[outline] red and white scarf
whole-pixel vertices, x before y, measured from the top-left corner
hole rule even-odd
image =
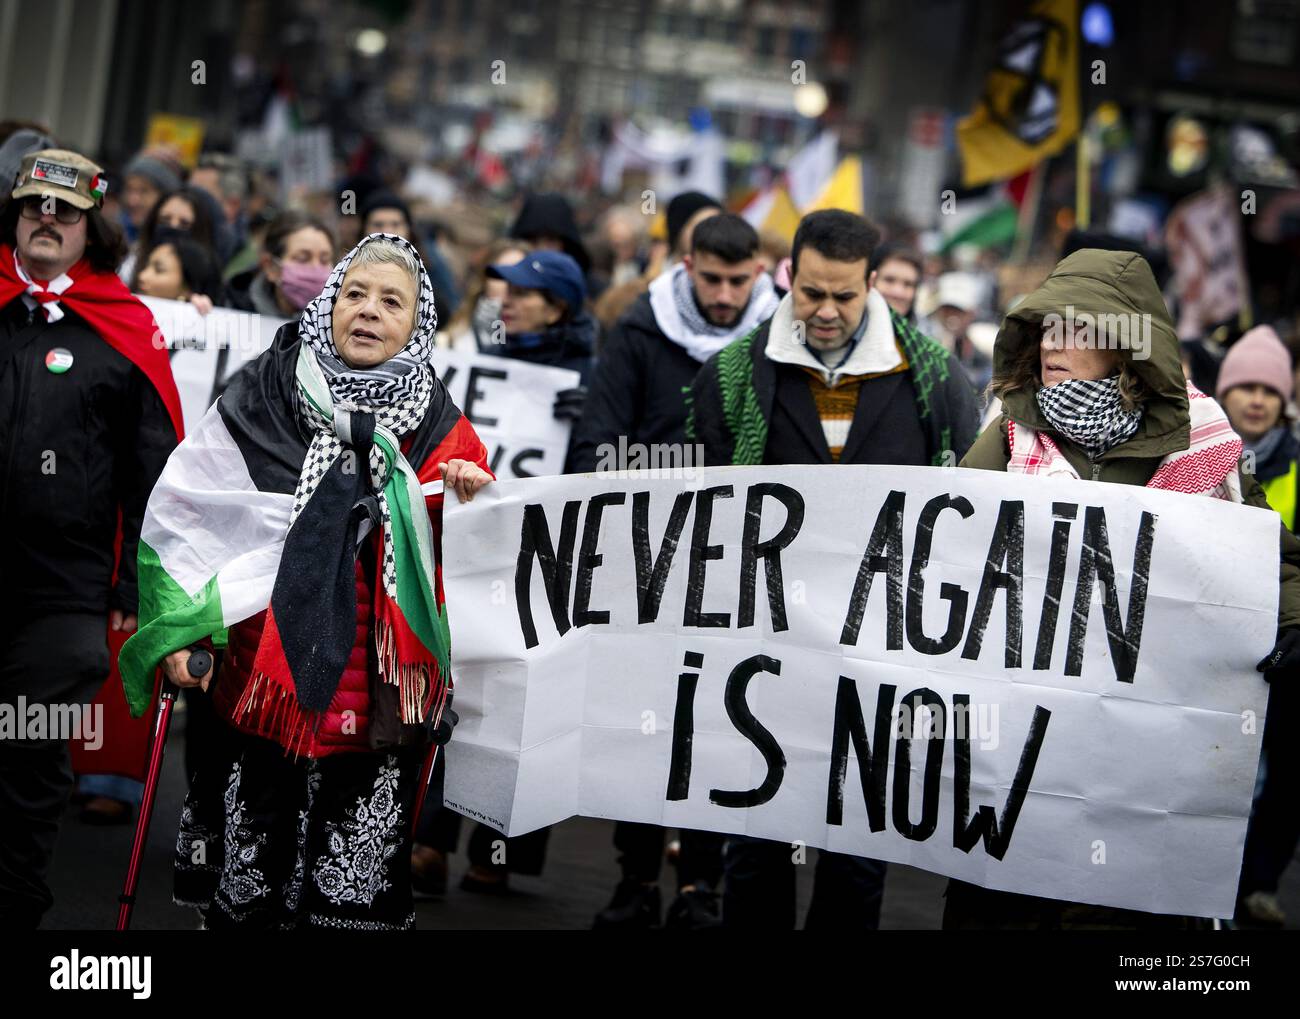
[[[1238,503],[1243,501],[1238,467],[1243,445],[1219,405],[1188,382],[1187,387],[1191,423],[1189,448],[1169,454],[1161,462],[1146,487],[1206,496]],[[1079,481],[1080,476],[1049,436],[1008,420],[1008,439],[1011,452],[1007,468],[1010,472],[1071,478]]]
[[[60,305],[61,295],[76,283],[76,277],[66,272],[54,279],[47,281],[35,280],[28,274],[15,252],[13,256],[13,269],[19,280],[26,285],[26,293],[37,301],[45,315],[47,322],[53,323],[62,320],[64,313]],[[84,260],[73,267],[73,271],[89,269]]]

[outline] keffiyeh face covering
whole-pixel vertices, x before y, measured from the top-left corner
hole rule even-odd
[[[1128,439],[1136,432],[1142,417],[1141,407],[1130,410],[1124,407],[1117,376],[1099,380],[1069,379],[1052,386],[1039,389],[1037,395],[1038,406],[1050,426],[1085,450],[1090,459],[1094,459]]]

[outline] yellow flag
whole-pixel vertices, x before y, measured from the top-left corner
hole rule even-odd
[[[957,137],[962,156],[964,185],[968,187],[1013,177],[1063,149],[1079,132],[1079,93],[1078,76],[1079,42],[1077,0],[1035,0],[1027,14],[1001,41],[997,62],[986,78],[984,92],[972,113],[957,124]]]
[[[761,224],[761,231],[770,231],[782,237],[788,242],[792,241],[800,220],[800,215],[785,187],[778,186],[773,189],[770,206]]]
[[[833,175],[821,192],[804,211],[806,213],[823,209],[841,209],[860,215],[864,214],[862,187],[862,167],[860,157],[852,156],[841,160]]]
[[[200,119],[166,113],[153,113],[149,119],[145,141],[145,149],[156,145],[174,148],[184,168],[192,170],[196,167],[205,132],[205,122]]]

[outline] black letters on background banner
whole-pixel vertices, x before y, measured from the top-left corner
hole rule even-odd
[[[486,394],[477,386],[480,379],[489,379],[506,380],[509,374],[503,370],[472,365],[469,369],[467,389],[463,411],[471,423],[478,427],[489,428],[496,427],[499,419],[475,414],[475,403]],[[448,380],[444,378],[444,384],[448,384]]]

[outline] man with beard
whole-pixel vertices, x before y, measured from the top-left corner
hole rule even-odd
[[[878,464],[954,466],[974,441],[978,425],[977,401],[954,356],[920,333],[870,284],[879,231],[863,217],[841,210],[820,210],[802,219],[792,244],[792,287],[767,323],[710,358],[693,383],[689,435],[702,444],[706,465],[807,464]],[[795,923],[795,864],[788,844],[735,834],[726,841],[724,927],[750,931],[789,930]],[[805,928],[853,932],[878,928],[885,876],[884,862],[824,850],[819,853],[813,894]]]

